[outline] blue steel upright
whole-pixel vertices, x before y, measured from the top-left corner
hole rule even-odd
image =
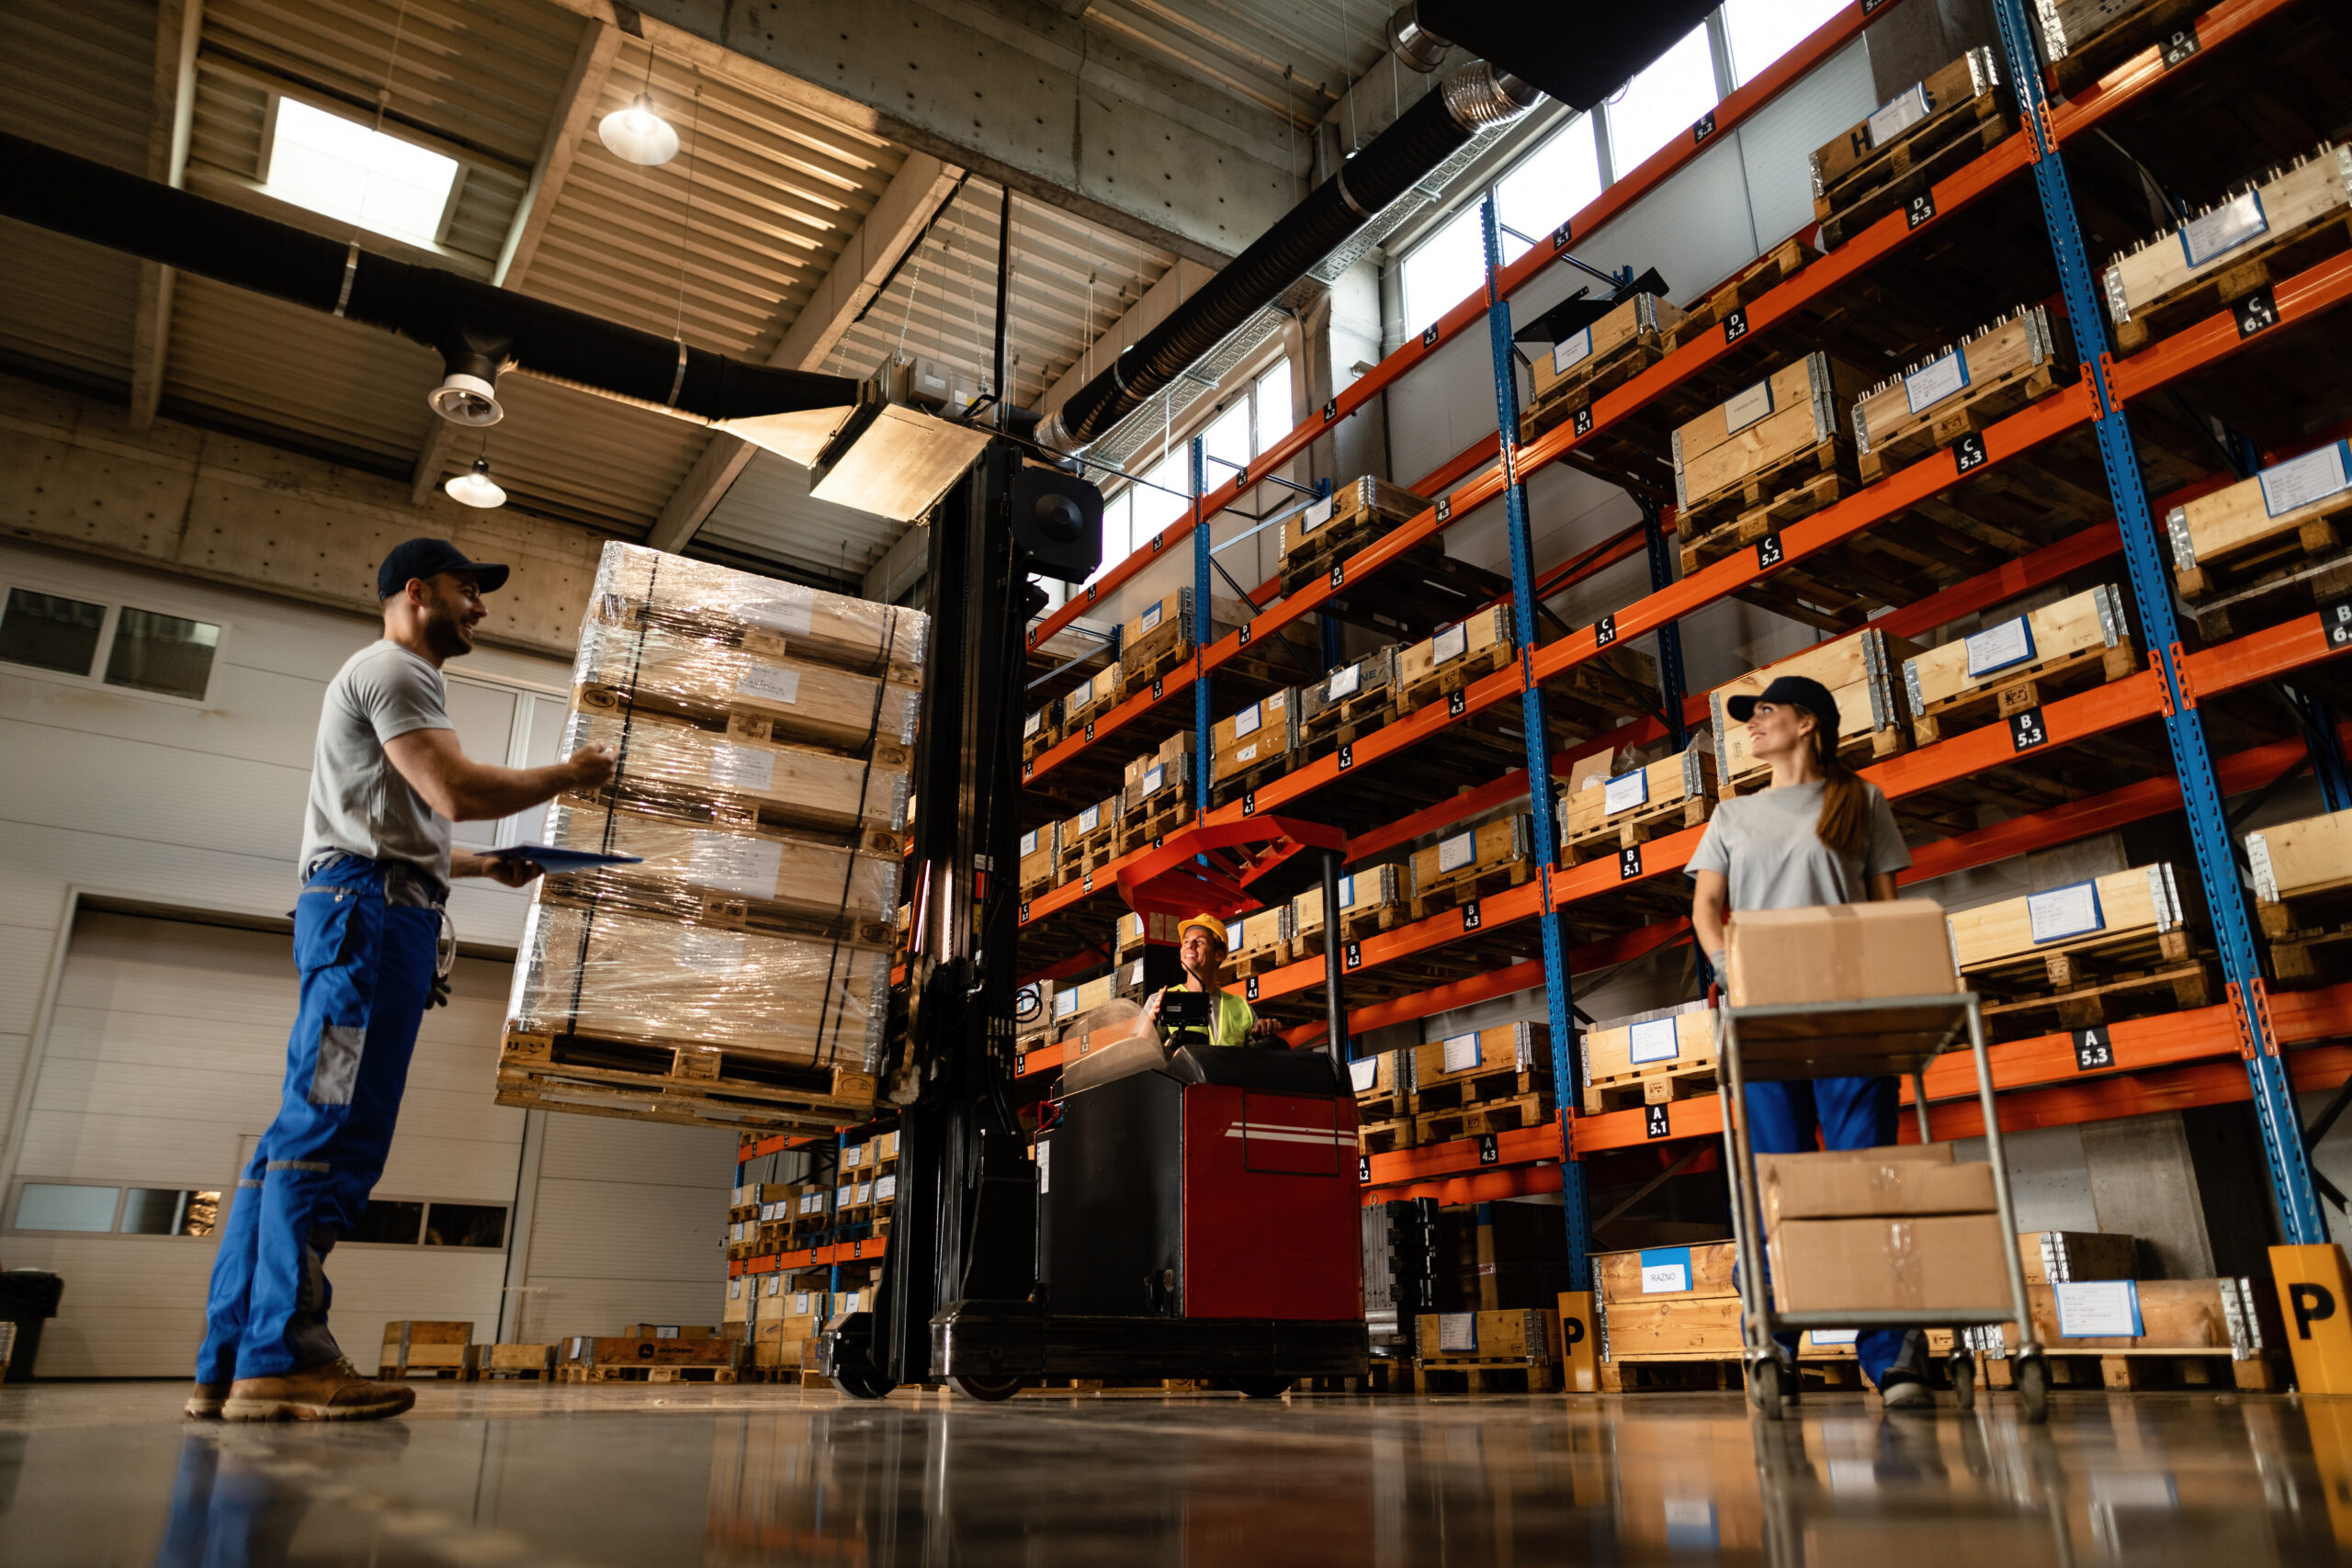
[[[1591,1237],[1584,1176],[1571,1146],[1580,1043],[1574,1033],[1571,982],[1566,964],[1564,919],[1552,904],[1552,872],[1556,868],[1559,837],[1552,780],[1545,699],[1532,679],[1532,657],[1536,643],[1536,595],[1526,491],[1519,473],[1519,395],[1510,304],[1498,290],[1500,258],[1497,207],[1491,191],[1482,204],[1486,290],[1513,589],[1514,632],[1527,689],[1522,698],[1523,734],[1543,904],[1540,922],[1555,1102],[1563,1136],[1562,1183],[1571,1290],[1591,1290]]]
[[[1207,518],[1202,513],[1204,485],[1204,437],[1195,435],[1189,444],[1189,468],[1193,544],[1193,635],[1197,666],[1215,638],[1211,591],[1213,552]],[[1193,771],[1196,810],[1204,815],[1211,806],[1212,720],[1210,715],[1210,682],[1206,672],[1200,671],[1193,682],[1193,710],[1196,731]]]
[[[2266,1011],[2258,1003],[2260,974],[2217,780],[2200,716],[2188,700],[2171,651],[2178,637],[2169,578],[2160,556],[2128,419],[2117,407],[2101,358],[2110,350],[2105,303],[2089,266],[2062,155],[2046,139],[2048,94],[2021,0],[1993,0],[2002,42],[2029,130],[2041,146],[2033,175],[2076,345],[2098,393],[2094,428],[2114,508],[2143,629],[2155,658],[2167,699],[2165,721],[2224,973],[2233,990],[2241,1028],[2254,1046],[2246,1066],[2286,1241],[2296,1244],[2325,1243],[2329,1235],[2319,1210],[2290,1086]]]

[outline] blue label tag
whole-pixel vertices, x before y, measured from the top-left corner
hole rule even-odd
[[[1644,1294],[1687,1291],[1693,1287],[1690,1247],[1642,1249],[1639,1256],[1642,1291]]]

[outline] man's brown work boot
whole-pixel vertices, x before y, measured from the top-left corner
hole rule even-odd
[[[232,1385],[220,1413],[229,1421],[313,1420],[351,1421],[381,1419],[404,1413],[414,1404],[414,1391],[400,1385],[376,1382],[360,1377],[347,1360],[341,1358],[286,1375],[238,1380]]]
[[[194,1382],[185,1408],[187,1416],[198,1419],[217,1420],[222,1418],[222,1406],[230,1390],[230,1384]]]

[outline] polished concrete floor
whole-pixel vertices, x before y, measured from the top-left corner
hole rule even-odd
[[[2023,1427],[2005,1398],[1971,1416],[1884,1416],[1861,1395],[1814,1396],[1797,1422],[1768,1427],[1733,1396],[1421,1398],[1024,1395],[1003,1406],[903,1393],[878,1405],[780,1388],[427,1386],[410,1418],[363,1427],[228,1427],[179,1420],[177,1386],[115,1382],[0,1388],[0,1563],[27,1568],[87,1564],[524,1565],[811,1562],[850,1564],[1538,1564],[1722,1559],[1894,1568],[2182,1562],[2217,1568],[2345,1561],[2352,1545],[2352,1403],[2205,1394],[2059,1394],[2047,1429]]]

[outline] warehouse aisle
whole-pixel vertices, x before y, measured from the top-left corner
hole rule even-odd
[[[1884,1418],[1856,1395],[1815,1399],[1799,1423],[1769,1429],[1724,1396],[1667,1395],[1603,1403],[1547,1397],[1369,1401],[1331,1395],[1262,1405],[1227,1397],[1024,1396],[1003,1407],[904,1394],[876,1406],[795,1390],[427,1388],[412,1420],[348,1428],[192,1427],[172,1416],[179,1390],[161,1384],[54,1384],[0,1394],[0,1562],[28,1564],[412,1564],[842,1563],[1472,1564],[1712,1557],[1815,1564],[1985,1563],[2006,1568],[2120,1560],[2256,1565],[2340,1561],[2352,1534],[2352,1404],[2208,1395],[2061,1395],[2046,1432],[2022,1427],[2001,1401],[1984,1417]]]

